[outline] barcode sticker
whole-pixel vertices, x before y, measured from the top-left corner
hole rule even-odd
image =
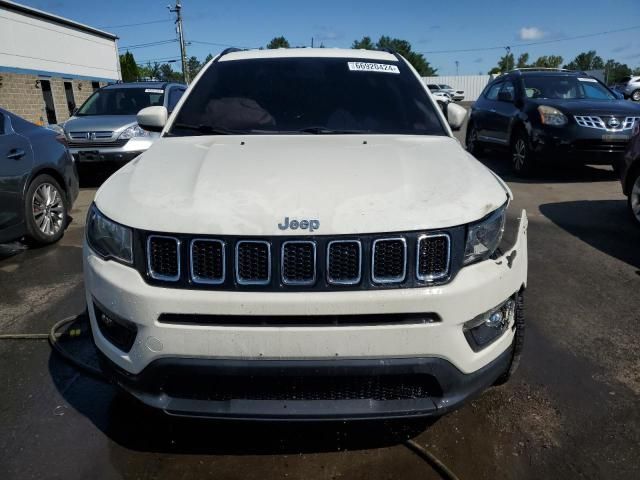
[[[154,93],[163,94],[164,92],[164,90],[160,89],[147,88],[146,90],[145,88],[145,93]]]
[[[350,71],[367,71],[387,73],[398,74],[400,73],[398,66],[393,65],[377,63],[357,62],[348,62],[348,67]]]
[[[578,80],[584,82],[598,83],[596,79],[583,77],[579,77]]]

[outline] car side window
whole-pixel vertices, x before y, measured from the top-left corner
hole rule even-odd
[[[498,96],[498,94],[503,85],[503,82],[499,82],[489,87],[489,88],[485,94],[485,98],[489,100],[497,100]]]
[[[6,122],[5,119],[5,115],[2,113],[0,113],[0,135],[4,135],[6,133],[5,130],[5,126]]]
[[[169,91],[168,107],[168,111],[171,112],[175,109],[175,107],[183,94],[186,90],[183,88],[174,88]]]
[[[512,101],[515,99],[515,89],[514,84],[510,81],[505,81],[503,84],[502,88],[500,91],[503,95],[507,94]]]

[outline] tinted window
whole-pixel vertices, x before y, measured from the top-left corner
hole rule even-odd
[[[550,75],[545,76],[539,75],[528,75],[523,77],[525,93],[528,98],[568,99],[592,99],[611,100],[616,98],[610,91],[599,82],[593,78],[585,77]]]
[[[77,113],[78,116],[93,115],[135,115],[142,109],[151,106],[163,106],[164,90],[156,88],[114,88],[99,90],[93,93],[91,97],[82,105]]]
[[[490,100],[497,100],[498,94],[503,84],[503,82],[499,82],[489,87],[485,95],[486,98]]]
[[[168,107],[167,107],[169,112],[173,111],[173,110],[183,94],[185,90],[186,89],[178,88],[174,88],[169,91]]]
[[[5,133],[5,117],[3,113],[1,111],[0,114],[0,135],[4,135]]]
[[[358,133],[445,135],[443,125],[421,82],[402,62],[385,62],[385,71],[351,70],[347,62],[353,62],[352,68],[365,68],[370,63],[358,59],[336,58],[281,58],[226,61],[214,63],[204,73],[180,109],[170,133],[177,135],[191,135],[201,133],[215,133],[212,129],[251,133],[291,133],[306,130],[312,133]]]
[[[509,95],[512,100],[515,99],[515,89],[514,84],[510,81],[505,81],[501,90],[500,91]]]

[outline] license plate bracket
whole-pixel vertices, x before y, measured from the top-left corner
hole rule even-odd
[[[629,141],[630,137],[629,135],[619,134],[604,134],[602,135],[602,139],[603,141],[616,142],[625,142]]]

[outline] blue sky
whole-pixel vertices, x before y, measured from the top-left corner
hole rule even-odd
[[[576,40],[563,40],[567,37],[640,26],[640,0],[616,0],[615,8],[600,0],[522,0],[392,1],[343,1],[326,0],[313,2],[302,0],[183,0],[186,39],[194,42],[188,46],[188,54],[203,58],[210,52],[215,54],[225,47],[217,45],[206,45],[196,42],[207,42],[245,47],[263,46],[274,36],[284,35],[292,45],[310,45],[311,37],[329,47],[349,47],[353,41],[367,35],[375,40],[382,34],[409,40],[416,51],[423,52],[513,45],[538,41],[559,40],[564,41],[544,45],[512,48],[516,56],[524,51],[530,52],[530,58],[551,54],[562,55],[567,63],[580,52],[595,49],[604,59],[613,58],[634,67],[640,66],[640,29]],[[110,0],[99,2],[80,0],[17,0],[21,3],[97,27],[101,27],[120,36],[119,45],[124,46],[175,38],[174,26],[166,6],[171,0]],[[441,75],[455,74],[457,59],[460,74],[486,73],[505,51],[497,50],[451,53],[425,53],[425,57],[438,68]],[[137,61],[156,59],[178,58],[178,44],[172,43],[153,47],[132,49]],[[166,21],[132,27],[117,26],[157,20]]]

